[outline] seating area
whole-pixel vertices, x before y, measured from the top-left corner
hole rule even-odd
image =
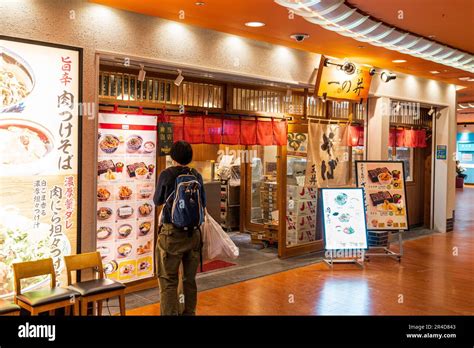
[[[34,317],[47,311],[51,315],[55,315],[57,309],[63,309],[65,315],[84,316],[89,314],[89,305],[92,304],[92,314],[97,307],[97,316],[102,314],[103,301],[115,297],[119,297],[120,314],[125,316],[125,285],[117,281],[105,278],[100,252],[92,252],[64,257],[67,275],[67,287],[58,287],[52,258],[13,264],[15,294],[13,303],[0,299],[0,316],[19,316],[22,309]],[[23,291],[21,284],[22,279],[48,275],[50,279],[49,287]],[[78,272],[89,269],[94,272],[94,279],[81,281]]]

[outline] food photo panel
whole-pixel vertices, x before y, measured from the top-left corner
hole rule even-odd
[[[381,161],[356,161],[356,168],[357,186],[364,188],[366,197],[367,215],[368,226],[369,230],[407,230],[409,225],[406,198],[404,170],[404,162],[389,161],[385,162]]]

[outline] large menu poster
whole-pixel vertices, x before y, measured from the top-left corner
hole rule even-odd
[[[365,217],[364,194],[362,189],[354,188],[327,188],[321,190],[321,195],[325,241],[325,250],[367,249],[367,226]]]
[[[401,161],[356,161],[356,168],[357,186],[365,189],[368,226],[369,230],[408,230],[408,214],[407,209],[404,170],[404,163]]]
[[[67,283],[63,256],[76,253],[78,226],[78,189],[80,184],[79,171],[79,122],[81,51],[76,48],[32,42],[21,42],[0,36],[0,298],[13,296],[13,263],[48,258],[53,258],[58,286]],[[44,276],[24,280],[22,290],[26,291],[50,284],[49,278]]]
[[[155,187],[155,177],[157,130],[157,117],[148,115],[133,115],[100,113],[99,118],[98,161],[97,173],[98,177],[97,198],[97,249],[101,254],[107,276],[122,282],[127,282],[153,276],[153,256],[155,216],[153,198]]]

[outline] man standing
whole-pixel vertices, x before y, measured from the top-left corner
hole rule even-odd
[[[186,166],[192,161],[193,153],[191,145],[183,141],[177,141],[172,146],[170,153],[174,165],[160,173],[154,199],[155,206],[163,205],[162,217],[156,247],[156,263],[160,289],[160,305],[161,315],[179,315],[179,300],[178,295],[179,269],[181,262],[183,266],[183,280],[184,308],[183,315],[195,315],[197,300],[196,274],[199,263],[202,244],[201,235],[199,227],[203,221],[206,202],[202,176],[195,170]]]

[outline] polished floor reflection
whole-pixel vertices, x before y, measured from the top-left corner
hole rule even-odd
[[[203,315],[474,315],[474,188],[466,188],[457,192],[456,216],[455,231],[444,234],[437,234],[405,242],[405,253],[401,264],[391,259],[373,259],[363,270],[353,265],[336,265],[334,271],[321,263],[235,284],[198,293],[198,314]],[[128,315],[159,315],[159,303],[128,311]]]

